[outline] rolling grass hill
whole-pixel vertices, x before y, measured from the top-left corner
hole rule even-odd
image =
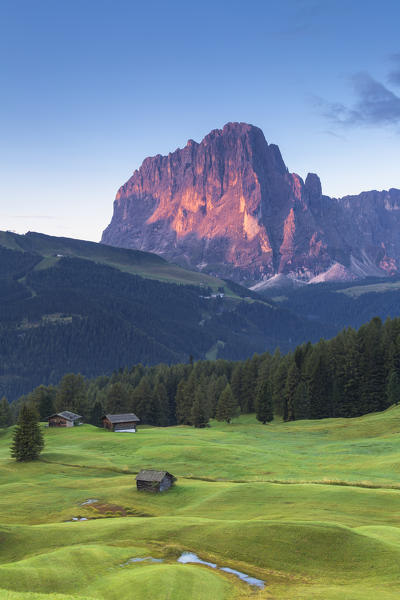
[[[12,430],[0,432],[0,598],[34,600],[46,597],[112,599],[127,600],[133,596],[139,600],[260,598],[301,600],[394,600],[398,598],[400,549],[400,406],[383,412],[354,419],[307,421],[261,425],[249,414],[229,425],[216,423],[204,431],[187,427],[156,428],[144,427],[135,435],[112,434],[87,425],[69,430],[45,430],[46,447],[41,460],[30,464],[17,464],[8,457]],[[175,487],[163,495],[150,495],[136,491],[134,476],[141,468],[166,468],[179,478]],[[203,559],[244,572],[267,582],[264,591],[250,586],[232,575],[203,566],[178,564],[176,560],[183,550],[194,552]],[[132,558],[151,557],[164,562],[128,562]],[[83,522],[70,522],[75,517],[89,519]]]

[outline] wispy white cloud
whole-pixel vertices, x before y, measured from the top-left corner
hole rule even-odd
[[[353,75],[351,81],[355,92],[356,100],[352,105],[348,105],[338,102],[331,102],[319,98],[317,103],[321,112],[332,124],[346,126],[367,126],[400,125],[400,97],[386,86],[372,77],[369,73],[364,72]]]

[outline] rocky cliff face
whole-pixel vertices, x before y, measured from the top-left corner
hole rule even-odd
[[[186,146],[168,155],[146,158],[141,166],[117,193],[112,221],[103,233],[102,242],[106,244],[155,252],[172,261],[250,284],[281,273],[308,281],[317,277],[317,281],[360,278],[369,275],[397,274],[400,263],[400,190],[373,191],[337,199],[323,196],[320,181],[317,175],[310,173],[304,182],[298,175],[288,172],[277,146],[268,144],[259,128],[243,123],[229,123],[221,130],[213,130],[199,144],[190,139]]]

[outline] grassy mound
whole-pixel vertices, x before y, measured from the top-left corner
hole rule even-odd
[[[400,407],[395,407],[385,412],[350,420],[309,421],[262,426],[251,416],[244,416],[231,425],[213,423],[206,431],[184,427],[140,429],[137,435],[116,435],[88,426],[66,430],[45,430],[46,448],[41,460],[30,464],[17,464],[9,458],[10,431],[0,433],[0,598],[38,600],[49,594],[56,599],[85,598],[129,600],[134,589],[136,599],[270,598],[283,599],[374,599],[393,600],[398,597],[398,566],[400,562]],[[176,485],[164,495],[150,495],[136,491],[134,475],[141,467],[166,468],[179,478]],[[252,587],[230,574],[203,566],[175,562],[182,551],[193,551],[205,560],[236,569],[267,582],[264,591]],[[163,561],[128,562],[132,558],[154,557]],[[73,517],[89,519],[72,522]]]

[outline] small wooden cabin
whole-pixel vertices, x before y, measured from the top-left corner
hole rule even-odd
[[[129,413],[125,414],[107,414],[102,417],[103,427],[112,431],[117,432],[136,432],[137,423],[141,420],[133,413]]]
[[[168,472],[164,471],[148,470],[144,469],[136,477],[136,483],[138,491],[147,491],[156,493],[165,491],[171,487],[176,480],[176,478]]]
[[[71,427],[81,424],[82,416],[81,416],[69,411],[65,411],[58,413],[54,414],[48,417],[48,421],[49,427]]]

